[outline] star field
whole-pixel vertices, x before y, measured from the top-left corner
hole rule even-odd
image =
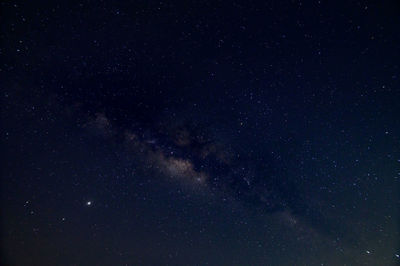
[[[2,173],[1,178],[1,265],[398,265],[400,261],[400,185],[400,49],[400,5],[395,1],[232,1],[135,1],[119,2],[107,1],[48,1],[28,2],[10,1],[1,3],[0,44]]]

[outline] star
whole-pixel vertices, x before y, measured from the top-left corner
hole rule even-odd
[[[86,204],[86,206],[91,206],[92,205],[92,201],[87,201]]]

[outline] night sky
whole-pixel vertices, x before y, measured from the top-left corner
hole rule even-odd
[[[396,1],[161,1],[2,1],[0,15],[1,163],[1,265],[354,265],[400,265],[400,3]]]

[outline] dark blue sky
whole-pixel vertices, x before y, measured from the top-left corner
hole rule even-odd
[[[399,231],[400,205],[400,83],[400,5],[395,1],[218,1],[61,1],[13,2],[1,3],[0,42],[2,165],[1,192],[1,256],[3,265],[398,265],[400,252]]]

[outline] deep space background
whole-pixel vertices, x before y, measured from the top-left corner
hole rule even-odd
[[[2,1],[0,6],[1,172],[1,265],[399,265],[400,261],[400,3],[396,1],[146,1]]]

